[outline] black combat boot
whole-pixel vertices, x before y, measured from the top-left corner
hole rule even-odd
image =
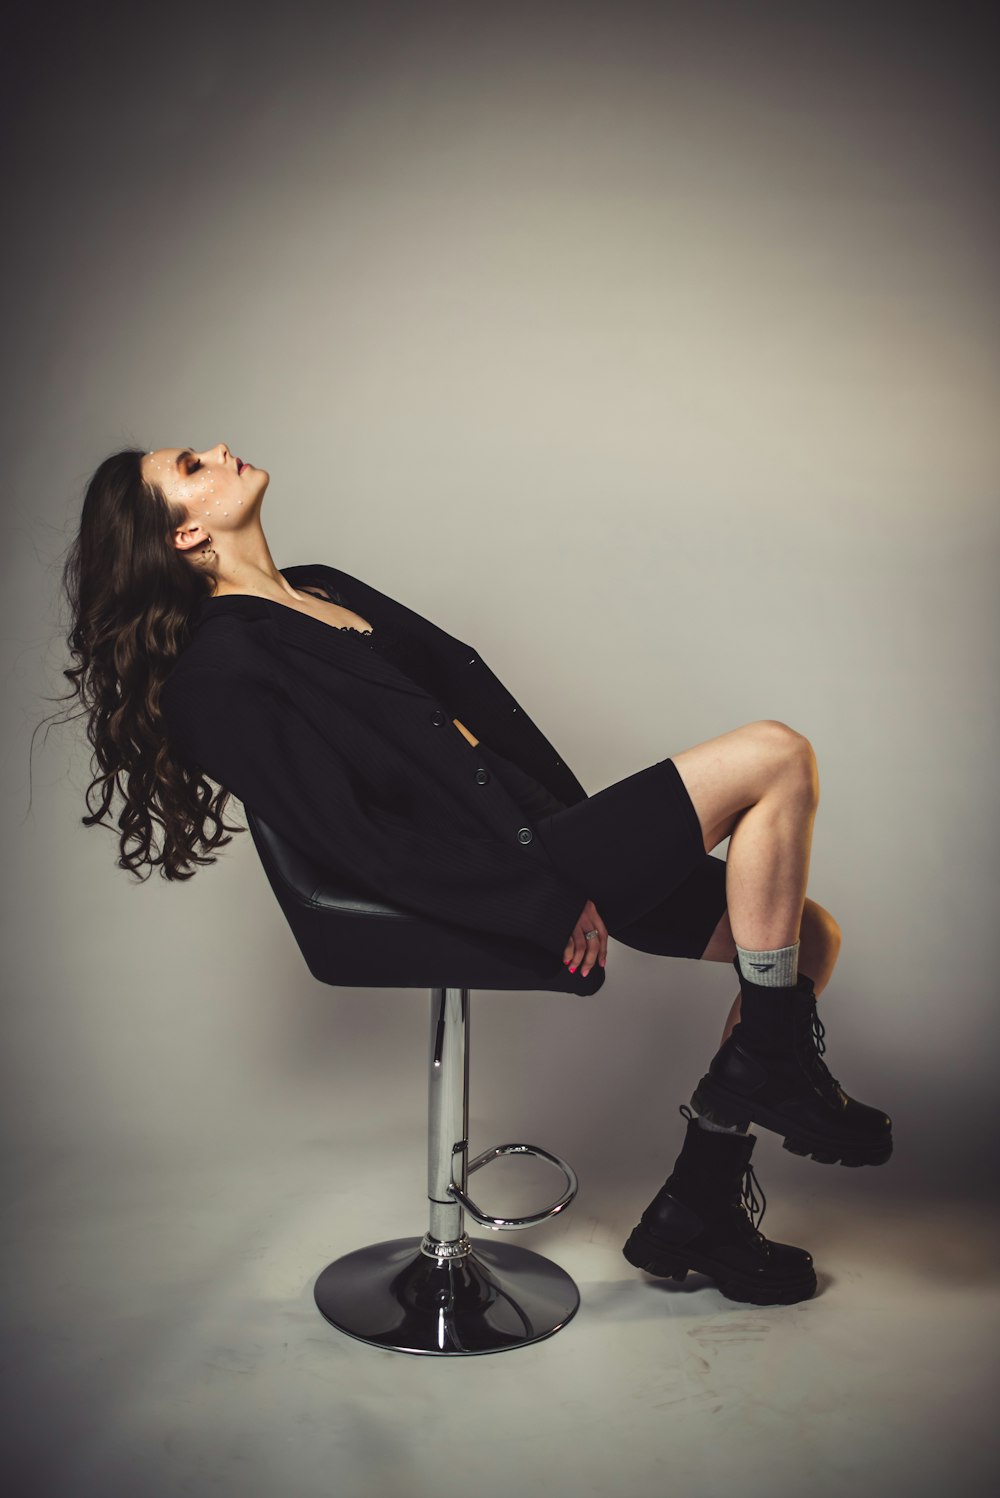
[[[813,980],[800,973],[795,987],[771,988],[754,984],[742,974],[738,958],[733,962],[741,983],[741,1018],[717,1053],[690,1099],[697,1113],[724,1124],[746,1119],[785,1136],[783,1148],[826,1164],[840,1162],[850,1166],[883,1164],[892,1154],[891,1119],[881,1111],[848,1096],[823,1062],[825,1028],[818,1015]]]
[[[622,1250],[627,1261],[651,1274],[682,1281],[690,1269],[711,1277],[722,1294],[733,1300],[761,1305],[794,1303],[812,1297],[817,1283],[811,1255],[806,1250],[764,1238],[751,1216],[759,1210],[758,1224],[763,1216],[767,1199],[757,1201],[753,1188],[760,1188],[749,1161],[756,1142],[756,1135],[710,1131],[702,1127],[690,1109],[681,1104],[680,1111],[688,1120],[684,1144],[671,1175],[646,1209]]]

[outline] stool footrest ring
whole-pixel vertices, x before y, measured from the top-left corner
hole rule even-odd
[[[566,1189],[553,1204],[541,1211],[517,1218],[505,1218],[484,1213],[462,1188],[451,1182],[447,1190],[479,1225],[493,1229],[510,1231],[528,1228],[537,1225],[560,1212],[573,1200],[578,1190],[578,1178],[572,1167],[558,1156],[540,1147],[521,1143],[508,1143],[487,1150],[468,1162],[466,1173],[470,1174],[502,1156],[512,1154],[531,1155],[545,1160],[562,1172],[566,1182]]]

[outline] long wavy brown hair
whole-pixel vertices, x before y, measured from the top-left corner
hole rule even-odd
[[[94,749],[83,824],[115,829],[105,819],[118,790],[123,803],[117,818],[120,848],[118,865],[144,880],[158,866],[164,879],[189,879],[197,865],[216,862],[208,851],[233,841],[229,834],[247,829],[224,824],[223,813],[231,792],[217,788],[169,742],[160,709],[161,689],[178,656],[190,641],[199,605],[215,588],[211,567],[190,561],[173,546],[173,532],[187,519],[183,507],[168,500],[158,485],[144,481],[140,465],[144,450],[128,448],[106,457],[88,481],[78,530],[63,564],[62,585],[71,611],[67,643],[75,664],[62,670],[83,707],[71,717],[87,716],[87,736]],[[157,825],[162,830],[160,851],[153,850]]]

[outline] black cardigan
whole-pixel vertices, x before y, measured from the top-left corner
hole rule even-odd
[[[174,748],[325,868],[371,894],[436,920],[532,945],[560,957],[591,891],[554,867],[518,805],[451,720],[457,717],[477,737],[532,775],[567,806],[586,799],[584,787],[475,649],[361,580],[318,563],[280,569],[292,586],[320,583],[328,595],[394,637],[411,640],[419,681],[351,635],[281,603],[248,595],[225,595],[203,601],[193,635],[164,684],[160,706]]]

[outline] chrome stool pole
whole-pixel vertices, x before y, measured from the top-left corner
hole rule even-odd
[[[388,1349],[436,1355],[467,1355],[501,1351],[544,1339],[568,1323],[580,1305],[578,1288],[567,1272],[537,1253],[508,1244],[471,1240],[464,1231],[464,1213],[494,1231],[511,1231],[534,1226],[565,1209],[577,1194],[578,1180],[569,1164],[538,1146],[515,1143],[499,1145],[468,1161],[469,995],[468,988],[431,988],[428,1118],[428,1174],[429,1228],[423,1237],[391,1240],[354,1251],[330,1264],[315,1282],[315,1300],[326,1320],[351,1336]],[[468,1196],[467,1176],[505,1154],[529,1154],[545,1159],[564,1175],[566,1189],[547,1209],[518,1218],[491,1217]]]
[[[465,1190],[467,1173],[468,1097],[470,1037],[468,989],[458,988],[431,989],[430,1042],[428,1106],[428,1174],[429,1228],[420,1247],[423,1252],[439,1258],[458,1258],[471,1250],[470,1241],[463,1231],[463,1207],[451,1189],[456,1184]]]

